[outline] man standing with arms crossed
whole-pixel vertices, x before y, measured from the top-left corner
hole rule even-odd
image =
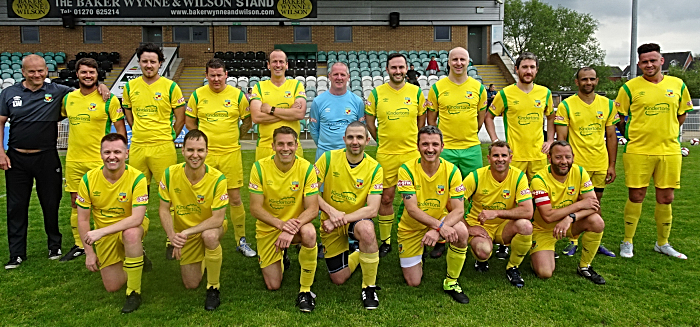
[[[129,313],[138,309],[141,303],[141,280],[144,264],[142,241],[148,230],[149,220],[145,215],[148,202],[148,187],[144,175],[138,170],[125,164],[128,156],[127,139],[123,135],[112,133],[104,136],[101,141],[101,154],[103,166],[89,171],[81,180],[76,202],[78,206],[78,227],[86,252],[86,267],[93,272],[100,271],[105,288],[109,292],[116,292],[126,283],[127,298],[121,313]],[[95,229],[90,231],[90,217],[92,213]]]
[[[378,144],[376,158],[384,170],[383,193],[378,217],[380,240],[379,256],[384,258],[391,250],[391,233],[394,222],[393,202],[395,194],[399,167],[408,160],[421,156],[412,140],[417,138],[418,130],[425,125],[426,102],[421,89],[413,84],[406,83],[405,76],[407,69],[407,62],[405,56],[397,52],[388,56],[386,69],[390,77],[390,81],[373,89],[366,103],[365,113],[366,123],[370,133]]]
[[[319,181],[323,186],[318,205],[322,211],[320,233],[326,248],[326,262],[331,279],[335,284],[340,285],[349,279],[359,264],[362,269],[362,296],[363,304],[366,309],[376,309],[379,304],[376,294],[376,277],[379,260],[378,248],[372,219],[377,215],[381,200],[383,173],[381,166],[364,152],[365,147],[369,142],[368,130],[363,123],[355,121],[349,124],[343,137],[346,148],[325,152],[317,161],[315,165]],[[349,237],[359,242],[359,251],[350,252],[348,244]]]
[[[629,190],[629,197],[624,209],[625,235],[620,248],[620,255],[624,258],[631,258],[633,254],[633,239],[642,209],[642,205],[650,179],[653,175],[656,190],[656,201],[655,216],[657,228],[657,241],[654,247],[656,252],[687,260],[687,256],[675,250],[668,241],[670,235],[672,220],[672,211],[671,204],[674,198],[674,189],[680,188],[680,178],[682,157],[680,153],[679,130],[686,118],[687,113],[693,109],[688,89],[683,81],[675,77],[662,75],[661,68],[664,62],[659,45],[651,43],[641,45],[637,50],[639,58],[638,67],[643,70],[643,75],[630,80],[622,86],[614,103],[620,115],[628,117],[625,129],[625,138],[629,140],[624,149],[623,159],[625,172],[625,183]]]
[[[318,200],[318,180],[313,165],[301,157],[295,155],[298,145],[297,134],[291,127],[283,126],[274,130],[272,137],[275,154],[255,162],[251,170],[249,186],[251,214],[258,220],[256,224],[256,236],[259,253],[259,261],[265,283],[269,290],[276,290],[280,288],[284,270],[288,268],[289,263],[286,252],[290,245],[301,243],[298,258],[301,270],[300,277],[300,292],[297,298],[297,305],[302,312],[312,312],[315,307],[315,297],[311,292],[317,264],[316,230],[311,222],[317,217],[319,209]]]
[[[291,128],[299,135],[300,129],[300,120],[304,119],[306,112],[306,97],[303,82],[293,79],[286,80],[285,73],[288,68],[287,57],[283,51],[276,49],[271,52],[268,59],[268,68],[271,72],[271,79],[257,83],[254,88],[250,101],[250,110],[253,122],[259,125],[259,135],[256,147],[256,161],[275,154],[272,137],[274,130],[282,126],[287,126]],[[303,158],[303,150],[299,144],[296,155]]]
[[[143,75],[127,82],[124,88],[122,103],[127,121],[132,130],[132,134],[129,164],[143,172],[150,187],[151,177],[156,181],[160,181],[164,169],[178,162],[173,141],[180,134],[185,123],[185,108],[186,104],[180,88],[175,82],[159,75],[160,66],[165,60],[162,50],[156,45],[152,43],[140,45],[136,52],[139,64]],[[166,240],[166,258],[172,259],[172,245]]]
[[[249,105],[245,95],[238,89],[226,84],[227,74],[224,63],[220,59],[214,58],[207,63],[206,70],[206,77],[209,83],[195,90],[189,100],[186,110],[186,124],[188,130],[198,129],[209,136],[208,154],[206,164],[222,172],[226,177],[227,181],[231,220],[233,224],[237,249],[247,257],[253,257],[257,254],[246,241],[245,230],[245,210],[241,201],[240,188],[243,184],[243,174],[240,135],[250,129],[251,121],[248,109]],[[241,127],[237,126],[240,119],[242,123]]]
[[[559,104],[554,123],[556,125],[557,139],[569,142],[579,165],[587,171],[591,179],[597,199],[600,203],[606,184],[612,183],[616,178],[615,166],[617,155],[617,138],[614,125],[619,122],[619,116],[615,110],[613,101],[605,97],[595,94],[595,88],[598,83],[597,73],[593,68],[584,67],[577,70],[575,82],[579,90],[576,94],[564,100]],[[573,239],[563,251],[564,255],[573,256],[577,249],[579,239]],[[616,255],[601,244],[597,252],[611,257]]]
[[[70,222],[75,242],[71,250],[62,257],[59,261],[68,261],[85,254],[85,250],[78,231],[78,210],[75,201],[79,185],[82,178],[89,170],[102,166],[99,143],[102,137],[111,132],[111,125],[114,124],[116,132],[126,137],[126,133],[123,110],[118,99],[113,95],[105,102],[97,90],[98,81],[97,62],[91,58],[82,58],[76,63],[78,80],[80,88],[70,93],[63,98],[62,105],[62,115],[68,118],[69,124],[68,150],[66,156],[65,181],[65,190],[71,193],[71,211]]]
[[[448,76],[436,82],[430,89],[428,97],[428,109],[427,116],[429,125],[438,126],[444,135],[445,148],[442,153],[441,157],[457,166],[463,176],[467,176],[471,172],[483,166],[480,143],[478,133],[483,123],[488,99],[485,87],[479,82],[467,75],[467,70],[469,63],[469,54],[466,49],[458,47],[451,50],[449,54],[448,64],[450,68]],[[445,249],[445,244],[441,240],[429,254],[434,258],[440,257]]]
[[[162,226],[175,248],[173,252],[176,259],[180,260],[180,267],[183,282],[186,288],[191,289],[197,288],[201,282],[203,270],[207,270],[207,280],[205,310],[214,310],[220,305],[219,290],[219,282],[222,260],[222,248],[219,241],[228,228],[225,219],[225,209],[228,203],[227,183],[224,174],[204,163],[208,153],[208,138],[201,130],[193,129],[184,136],[182,151],[185,160],[185,164],[177,164],[166,168],[162,179],[159,183],[160,208],[159,213]]]

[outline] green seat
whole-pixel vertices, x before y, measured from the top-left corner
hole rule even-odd
[[[22,73],[21,73],[16,72],[12,74],[12,78],[16,80],[14,81],[19,81],[23,79],[24,77]]]
[[[10,65],[6,63],[2,62],[4,63],[0,63],[0,72],[1,70],[10,69]]]
[[[49,72],[55,72],[56,70],[56,65],[52,63],[47,63],[47,68]]]
[[[22,65],[18,63],[14,63],[11,65],[11,69],[14,70],[21,70],[22,66]]]
[[[10,57],[11,55],[11,53],[6,51],[4,53],[3,51],[0,55],[1,56],[5,56]]]
[[[54,59],[54,57],[53,56],[45,55],[44,57],[45,61],[53,61]]]
[[[52,52],[45,52],[44,55],[54,56],[56,55]],[[65,57],[65,54],[62,55]]]
[[[38,55],[39,56],[44,57],[44,53],[42,52],[35,52],[34,54]]]
[[[12,56],[16,56],[21,58],[22,57],[22,53],[20,52],[16,52],[12,53]]]
[[[4,72],[0,73],[0,77],[4,80],[10,78],[12,78],[13,75],[9,73],[2,71]]]
[[[65,57],[61,56],[58,56],[58,55],[54,57],[54,59],[58,64],[62,64],[65,63]]]

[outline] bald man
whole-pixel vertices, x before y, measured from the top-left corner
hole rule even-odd
[[[5,176],[7,195],[7,224],[10,258],[4,269],[18,268],[27,257],[26,249],[28,220],[28,210],[32,189],[36,180],[37,195],[42,209],[48,248],[48,258],[52,260],[59,259],[61,255],[61,235],[58,224],[58,211],[62,193],[62,169],[57,150],[58,122],[62,120],[61,107],[63,97],[74,89],[58,84],[45,82],[48,71],[45,60],[38,55],[27,55],[22,62],[22,73],[25,81],[9,87],[0,94],[0,126],[4,126],[9,118],[10,124],[8,147],[7,153],[0,151],[0,169],[5,170]],[[110,97],[109,89],[100,84],[99,91],[105,101]],[[0,130],[0,144],[4,143],[4,130]]]
[[[462,176],[467,176],[471,172],[483,166],[481,150],[478,132],[481,128],[484,120],[488,100],[487,91],[480,82],[468,76],[469,52],[460,46],[449,51],[448,64],[450,68],[448,77],[438,81],[430,88],[428,98],[428,124],[436,126],[439,117],[440,128],[444,136],[444,149],[441,155],[442,158],[454,164],[461,172]],[[445,249],[444,243],[438,243],[430,254],[434,258],[440,257]]]

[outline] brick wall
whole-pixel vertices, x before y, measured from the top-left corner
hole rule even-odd
[[[433,26],[401,26],[395,29],[385,26],[353,26],[353,43],[334,43],[334,26],[312,26],[312,43],[317,44],[319,50],[327,51],[374,50],[447,50],[459,46],[467,47],[467,26],[452,26],[452,42],[433,42]],[[83,44],[83,27],[77,25],[75,29],[66,29],[61,26],[39,26],[41,44],[20,44],[20,26],[0,26],[0,37],[1,51],[37,52],[58,51],[66,52],[70,57],[81,51],[111,52],[116,51],[121,53],[123,63],[132,55],[142,39],[142,28],[138,26],[102,26],[103,44]],[[293,26],[247,26],[247,43],[229,43],[228,26],[214,26],[209,29],[209,43],[181,43],[180,55],[187,66],[203,66],[208,59],[212,58],[215,51],[261,51],[270,52],[276,44],[293,44]],[[163,41],[168,42],[172,41],[172,26],[163,26]]]

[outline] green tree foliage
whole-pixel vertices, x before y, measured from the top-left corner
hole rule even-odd
[[[694,69],[683,70],[682,68],[675,66],[670,66],[668,75],[674,76],[682,79],[685,83],[689,91],[692,98],[700,98],[700,65],[696,65]]]
[[[556,8],[537,0],[526,1],[520,0],[506,0],[504,7],[504,42],[516,57],[523,52],[531,52],[538,56],[540,63],[536,83],[546,86],[553,90],[576,90],[573,75],[578,68],[584,66],[600,66],[604,64],[605,54],[594,34],[598,28],[598,21],[588,14],[581,13],[560,6]],[[606,77],[599,74],[602,79]]]

